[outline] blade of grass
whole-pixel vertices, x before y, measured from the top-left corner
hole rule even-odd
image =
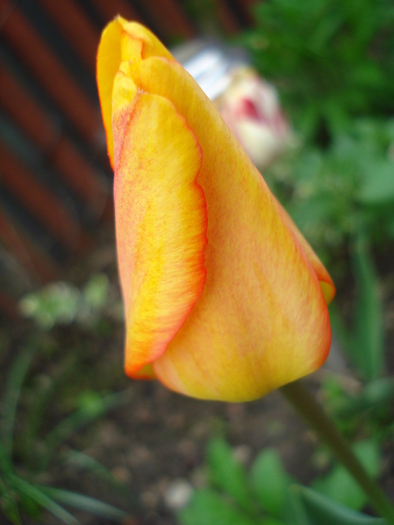
[[[116,489],[117,492],[122,492],[125,497],[130,501],[130,499],[135,507],[139,506],[138,500],[130,492],[130,490],[126,483],[123,482],[116,478],[112,472],[100,462],[94,458],[80,451],[72,450],[62,455],[60,459],[64,459],[64,461],[75,468],[79,468],[92,473],[96,476],[98,476],[104,481]]]
[[[286,520],[286,523],[294,523],[294,525],[310,525],[310,522],[307,516],[301,497],[299,486],[295,485],[289,487],[289,503],[287,511],[288,516],[288,520]]]
[[[35,486],[31,484],[19,477],[12,474],[9,478],[15,489],[21,492],[34,501],[40,506],[44,508],[60,520],[67,525],[81,525],[79,521],[67,511],[47,495]]]
[[[394,378],[380,378],[364,386],[364,388],[358,393],[350,397],[344,397],[337,405],[334,410],[335,415],[342,417],[352,417],[363,412],[368,410],[371,411],[378,409],[387,408],[387,412],[391,409],[394,398]]]
[[[334,333],[339,343],[341,348],[347,352],[353,343],[350,336],[349,331],[346,326],[343,316],[338,308],[337,304],[331,303],[329,307],[330,321],[333,333]]]
[[[23,440],[23,445],[22,449],[26,455],[27,464],[33,469],[33,462],[37,463],[36,447],[34,446],[41,425],[45,417],[45,412],[50,402],[59,391],[62,385],[69,378],[71,373],[73,373],[77,357],[74,353],[74,355],[68,355],[60,364],[55,374],[47,385],[38,392],[35,396],[27,418]]]
[[[61,456],[61,459],[75,467],[90,471],[95,474],[102,476],[111,476],[113,477],[109,469],[108,469],[101,463],[94,458],[80,451],[73,450],[67,452]]]
[[[15,359],[8,374],[5,390],[2,401],[3,408],[2,413],[2,428],[3,442],[6,455],[11,459],[13,451],[13,440],[16,412],[21,390],[34,354],[34,350],[30,346],[21,351]]]
[[[357,298],[355,314],[355,340],[352,354],[355,363],[365,378],[369,381],[378,378],[382,371],[384,360],[384,338],[382,302],[379,296],[378,281],[366,239],[365,240],[361,234],[354,245],[353,258],[354,273],[356,281],[356,290]]]
[[[357,512],[307,487],[298,486],[299,496],[302,501],[305,510],[312,523],[319,523],[319,525],[330,525],[334,524],[349,525],[386,525],[389,523],[383,518],[378,518]]]
[[[6,343],[8,339],[6,334],[2,333],[0,333],[0,355],[1,355],[3,351],[6,346]]]
[[[77,493],[62,489],[54,488],[52,487],[40,486],[40,489],[48,496],[59,503],[103,517],[113,520],[118,520],[120,521],[126,518],[130,517],[130,515],[123,511],[113,506],[90,497]]]
[[[11,459],[7,454],[4,446],[0,441],[0,471],[1,469],[3,475],[7,476],[9,474],[13,472],[13,465]]]
[[[55,451],[58,446],[81,428],[107,414],[108,411],[130,401],[131,397],[131,391],[127,390],[126,391],[114,393],[98,399],[95,403],[81,408],[77,410],[58,424],[47,436],[44,443],[45,449],[45,453],[40,466],[41,470],[45,470]]]
[[[0,478],[0,492],[1,508],[3,513],[13,524],[17,525],[21,525],[21,521],[18,507],[15,496],[10,490],[6,483]]]

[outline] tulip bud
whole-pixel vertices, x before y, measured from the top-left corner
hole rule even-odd
[[[264,180],[219,114],[218,110],[193,79],[152,33],[142,26],[118,17],[104,29],[98,53],[97,80],[110,160],[115,172],[114,189],[118,263],[126,317],[126,372],[133,378],[156,378],[175,391],[198,398],[240,402],[258,398],[270,391],[316,370],[326,359],[330,347],[331,335],[327,305],[336,293],[333,282],[322,264],[270,191]]]

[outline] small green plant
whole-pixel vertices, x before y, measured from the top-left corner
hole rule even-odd
[[[30,390],[31,402],[28,413],[22,418],[17,416],[18,406],[21,398],[22,388],[29,389],[26,385],[27,376],[37,352],[34,346],[30,345],[20,352],[14,360],[7,374],[4,391],[1,400],[2,409],[0,422],[1,428],[0,451],[0,511],[14,524],[18,525],[22,523],[22,517],[26,515],[41,520],[43,508],[54,515],[62,522],[68,525],[76,525],[80,522],[62,506],[64,505],[89,512],[113,520],[120,521],[127,517],[127,513],[94,498],[67,490],[45,485],[40,481],[52,462],[63,463],[75,459],[76,452],[69,452],[66,458],[59,451],[60,446],[81,428],[104,416],[112,409],[129,400],[129,393],[123,392],[101,396],[93,392],[80,398],[79,407],[43,435],[38,434],[44,424],[46,411],[51,400],[57,394],[62,383],[73,369],[76,360],[67,356],[60,366],[61,373],[37,391]],[[106,472],[105,468],[92,458],[84,457],[83,466],[97,472]]]
[[[384,520],[365,515],[358,512],[366,503],[365,495],[346,471],[337,465],[326,475],[314,481],[313,488],[302,487],[287,473],[277,452],[271,448],[263,450],[257,457],[248,471],[235,459],[231,447],[222,439],[213,439],[208,445],[207,456],[209,483],[206,488],[196,490],[188,506],[179,512],[178,517],[181,525],[216,525],[220,523],[228,525],[334,525],[384,525]],[[360,459],[372,475],[378,476],[380,460],[379,448],[373,440],[357,444],[355,450]]]

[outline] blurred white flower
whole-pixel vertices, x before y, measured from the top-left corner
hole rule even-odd
[[[260,169],[268,166],[282,151],[290,140],[290,128],[281,109],[278,96],[274,87],[263,79],[251,67],[240,67],[233,71],[233,79],[230,85],[215,102],[223,118],[235,135],[253,162]]]

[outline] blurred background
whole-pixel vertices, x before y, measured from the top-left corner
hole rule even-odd
[[[32,287],[60,276],[70,264],[89,253],[97,244],[98,226],[112,221],[111,170],[109,166],[95,83],[95,59],[100,33],[105,24],[120,13],[126,18],[140,21],[152,29],[168,47],[202,34],[223,35],[237,34],[240,29],[252,25],[252,16],[248,2],[226,2],[222,0],[204,5],[167,0],[155,2],[128,2],[124,0],[86,2],[69,0],[65,2],[42,1],[2,1],[0,5],[1,43],[1,202],[1,307],[6,315],[16,311],[15,299]]]
[[[267,0],[263,2],[252,0],[0,0],[0,377],[1,429],[0,456],[0,511],[10,523],[122,523],[199,525],[199,503],[188,513],[191,495],[210,486],[213,471],[222,463],[228,440],[239,463],[248,469],[265,449],[301,483],[313,483],[325,494],[342,502],[359,511],[366,502],[354,488],[335,490],[343,482],[326,450],[310,446],[316,442],[276,394],[248,405],[205,403],[182,398],[153,383],[133,383],[123,376],[123,316],[116,267],[112,194],[112,181],[95,82],[95,57],[102,28],[118,14],[146,25],[169,47],[215,102],[221,114],[329,270],[339,292],[330,312],[335,339],[328,365],[309,380],[348,437],[359,444],[371,470],[394,495],[393,409],[394,329],[394,6],[391,0]],[[218,475],[214,484],[227,492]],[[270,476],[280,476],[276,466]]]

